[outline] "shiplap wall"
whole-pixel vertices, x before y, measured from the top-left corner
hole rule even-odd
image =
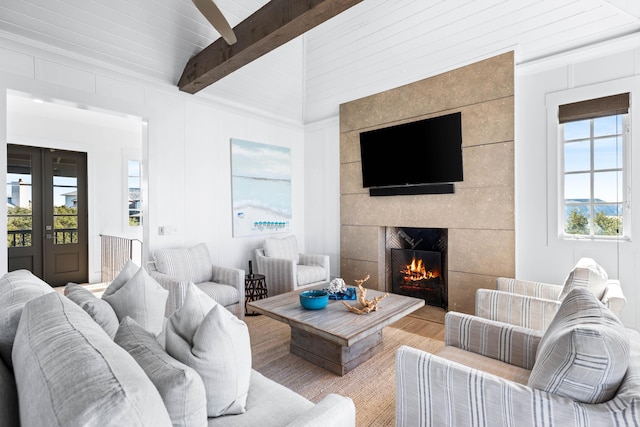
[[[309,32],[201,92],[198,96],[241,106],[253,111],[260,109],[293,121],[309,123],[336,116],[339,104],[416,81],[511,50],[517,50],[516,63],[522,63],[640,30],[638,1],[612,0],[558,0],[550,1],[528,0],[511,1],[497,0],[366,0],[315,28]],[[97,65],[175,86],[189,58],[218,38],[218,34],[189,0],[96,0],[92,1],[7,0],[0,3],[0,35],[15,40],[27,39],[36,47],[50,45],[58,52],[65,51],[77,59],[84,57]],[[265,4],[268,0],[215,0],[231,24],[235,25]]]

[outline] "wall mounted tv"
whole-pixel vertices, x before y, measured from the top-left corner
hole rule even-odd
[[[463,181],[462,145],[461,112],[446,115],[369,131],[360,133],[360,141],[363,187],[369,188],[372,196],[384,195],[454,193],[454,182]]]

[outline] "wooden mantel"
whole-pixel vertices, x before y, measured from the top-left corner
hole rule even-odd
[[[221,37],[189,60],[178,83],[178,87],[182,91],[194,94],[263,55],[271,51],[344,11],[363,0],[272,0],[239,24],[234,29],[238,42],[230,46]]]

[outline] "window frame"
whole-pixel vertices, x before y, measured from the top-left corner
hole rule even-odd
[[[142,181],[142,160],[139,158],[135,158],[131,156],[125,159],[126,180],[126,214],[125,219],[127,227],[142,227],[144,215],[143,206]],[[137,178],[139,182],[139,193],[138,208],[131,208],[130,203],[131,198],[130,183],[130,178]],[[130,162],[138,162],[138,175],[131,175],[129,166]],[[131,211],[137,211],[140,219],[138,224],[131,224]]]
[[[591,85],[578,87],[547,93],[545,97],[547,138],[546,143],[546,162],[545,169],[546,177],[547,245],[563,242],[579,242],[584,245],[588,242],[629,242],[633,240],[633,189],[631,185],[633,181],[633,172],[634,144],[640,135],[634,135],[634,123],[640,123],[640,105],[636,105],[634,94],[636,88],[640,87],[640,76],[634,76]],[[564,233],[564,213],[562,209],[564,193],[564,159],[563,155],[564,147],[558,115],[560,105],[567,104],[619,94],[629,92],[628,132],[626,140],[626,153],[623,157],[624,173],[623,191],[624,195],[623,217],[624,237],[618,236],[596,236],[570,235]]]
[[[630,227],[631,219],[629,213],[631,204],[629,199],[630,193],[629,163],[630,141],[630,113],[616,114],[581,120],[582,121],[589,121],[589,137],[566,141],[564,131],[565,123],[558,123],[558,145],[559,149],[558,174],[559,178],[558,217],[558,234],[561,239],[620,240],[630,240]],[[605,203],[610,204],[620,204],[622,209],[622,234],[616,235],[595,235],[595,207],[599,204],[595,201],[594,178],[595,174],[608,171],[620,171],[622,175],[622,190],[621,201]],[[572,204],[566,204],[565,185],[567,175],[576,175],[581,173],[588,174],[590,183],[590,192],[588,202],[576,205],[586,205],[589,209],[589,235],[565,233],[566,208]],[[621,132],[614,135],[622,137],[622,164],[617,168],[595,169],[595,142],[599,139],[612,136],[594,136],[594,121],[604,117],[616,117],[622,116]],[[565,167],[565,148],[567,143],[574,143],[580,141],[589,141],[589,168],[566,172]]]

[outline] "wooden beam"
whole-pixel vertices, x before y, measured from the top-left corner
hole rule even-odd
[[[363,0],[272,0],[239,24],[234,29],[238,42],[229,46],[221,37],[189,60],[178,83],[178,87],[182,91],[194,94],[263,55],[271,51],[344,11]]]

